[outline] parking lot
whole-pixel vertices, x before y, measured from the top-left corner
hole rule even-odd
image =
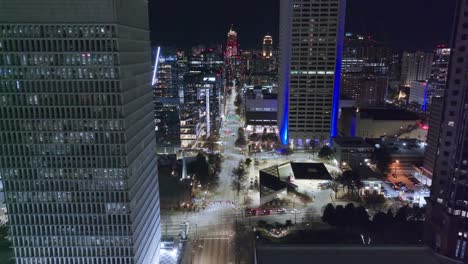
[[[425,202],[424,197],[429,196],[429,188],[423,184],[413,176],[408,174],[399,174],[391,173],[387,175],[387,179],[383,185],[385,190],[384,192],[387,198],[397,198],[403,201],[410,203],[417,203],[424,206]]]

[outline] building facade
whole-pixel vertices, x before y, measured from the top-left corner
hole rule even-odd
[[[16,264],[66,264],[70,263],[93,264],[101,263],[138,264],[153,264],[159,261],[160,224],[158,174],[156,161],[151,80],[151,52],[150,48],[147,3],[143,1],[92,0],[26,1],[4,0],[0,12],[0,174],[4,184],[5,198],[9,215],[11,236]]]
[[[402,56],[401,75],[401,85],[406,86],[410,86],[412,81],[425,81],[429,79],[431,75],[431,69],[434,55],[433,53],[419,52],[412,53],[408,52],[404,52]]]
[[[283,145],[291,144],[306,145],[312,140],[319,140],[323,143],[337,134],[337,121],[339,108],[340,80],[342,52],[344,33],[345,0],[329,0],[315,1],[295,0],[293,1],[281,1],[280,10],[280,58],[278,108],[278,125],[281,141]]]
[[[443,101],[444,103],[443,97],[435,97],[432,99],[429,118],[429,128],[426,143],[427,143],[426,150],[424,155],[423,172],[424,175],[432,179],[434,169],[438,154],[437,149],[440,133],[440,126],[442,117]]]
[[[444,101],[440,126],[440,134],[437,146],[438,155],[433,173],[431,195],[428,201],[425,240],[437,253],[468,263],[467,249],[468,231],[468,135],[468,109],[465,105],[468,101],[468,66],[466,61],[468,57],[468,1],[456,1],[457,5],[454,18],[454,26],[451,39],[451,56],[448,74],[447,88],[444,95]]]
[[[262,54],[264,58],[271,58],[273,55],[273,40],[271,35],[265,35],[263,39],[262,48]]]

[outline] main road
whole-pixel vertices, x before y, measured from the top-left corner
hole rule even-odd
[[[239,117],[235,113],[235,109],[234,102],[237,95],[237,89],[233,86],[231,95],[227,95],[224,116],[220,131],[220,137],[222,144],[223,161],[222,161],[218,187],[209,197],[210,202],[206,208],[197,212],[175,212],[162,215],[162,229],[163,235],[176,236],[187,226],[188,234],[190,241],[184,253],[183,263],[206,264],[231,263],[235,262],[231,251],[230,242],[233,235],[233,225],[236,219],[241,220],[239,201],[235,191],[231,188],[232,170],[238,165],[239,161],[245,158],[235,146],[238,128],[243,126]]]

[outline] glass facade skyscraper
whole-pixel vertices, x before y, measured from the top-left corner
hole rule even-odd
[[[146,1],[92,0],[62,0],[26,1],[3,0],[0,9],[0,175],[3,180],[16,264],[34,264],[107,264],[158,263],[160,234],[159,195],[155,146],[153,99],[151,85],[151,58]]]

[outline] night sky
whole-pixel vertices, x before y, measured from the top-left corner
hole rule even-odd
[[[180,1],[172,0],[150,0],[150,15],[151,35],[153,44],[182,48],[187,48],[199,44],[224,43],[229,26],[234,23],[234,28],[238,33],[241,48],[254,48],[259,49],[262,37],[268,32],[272,34],[276,45],[278,41],[279,21],[279,0],[184,0]],[[431,49],[437,44],[449,42],[455,0],[347,0],[346,32],[365,33],[374,35],[376,39],[388,42],[390,46],[400,49]]]

